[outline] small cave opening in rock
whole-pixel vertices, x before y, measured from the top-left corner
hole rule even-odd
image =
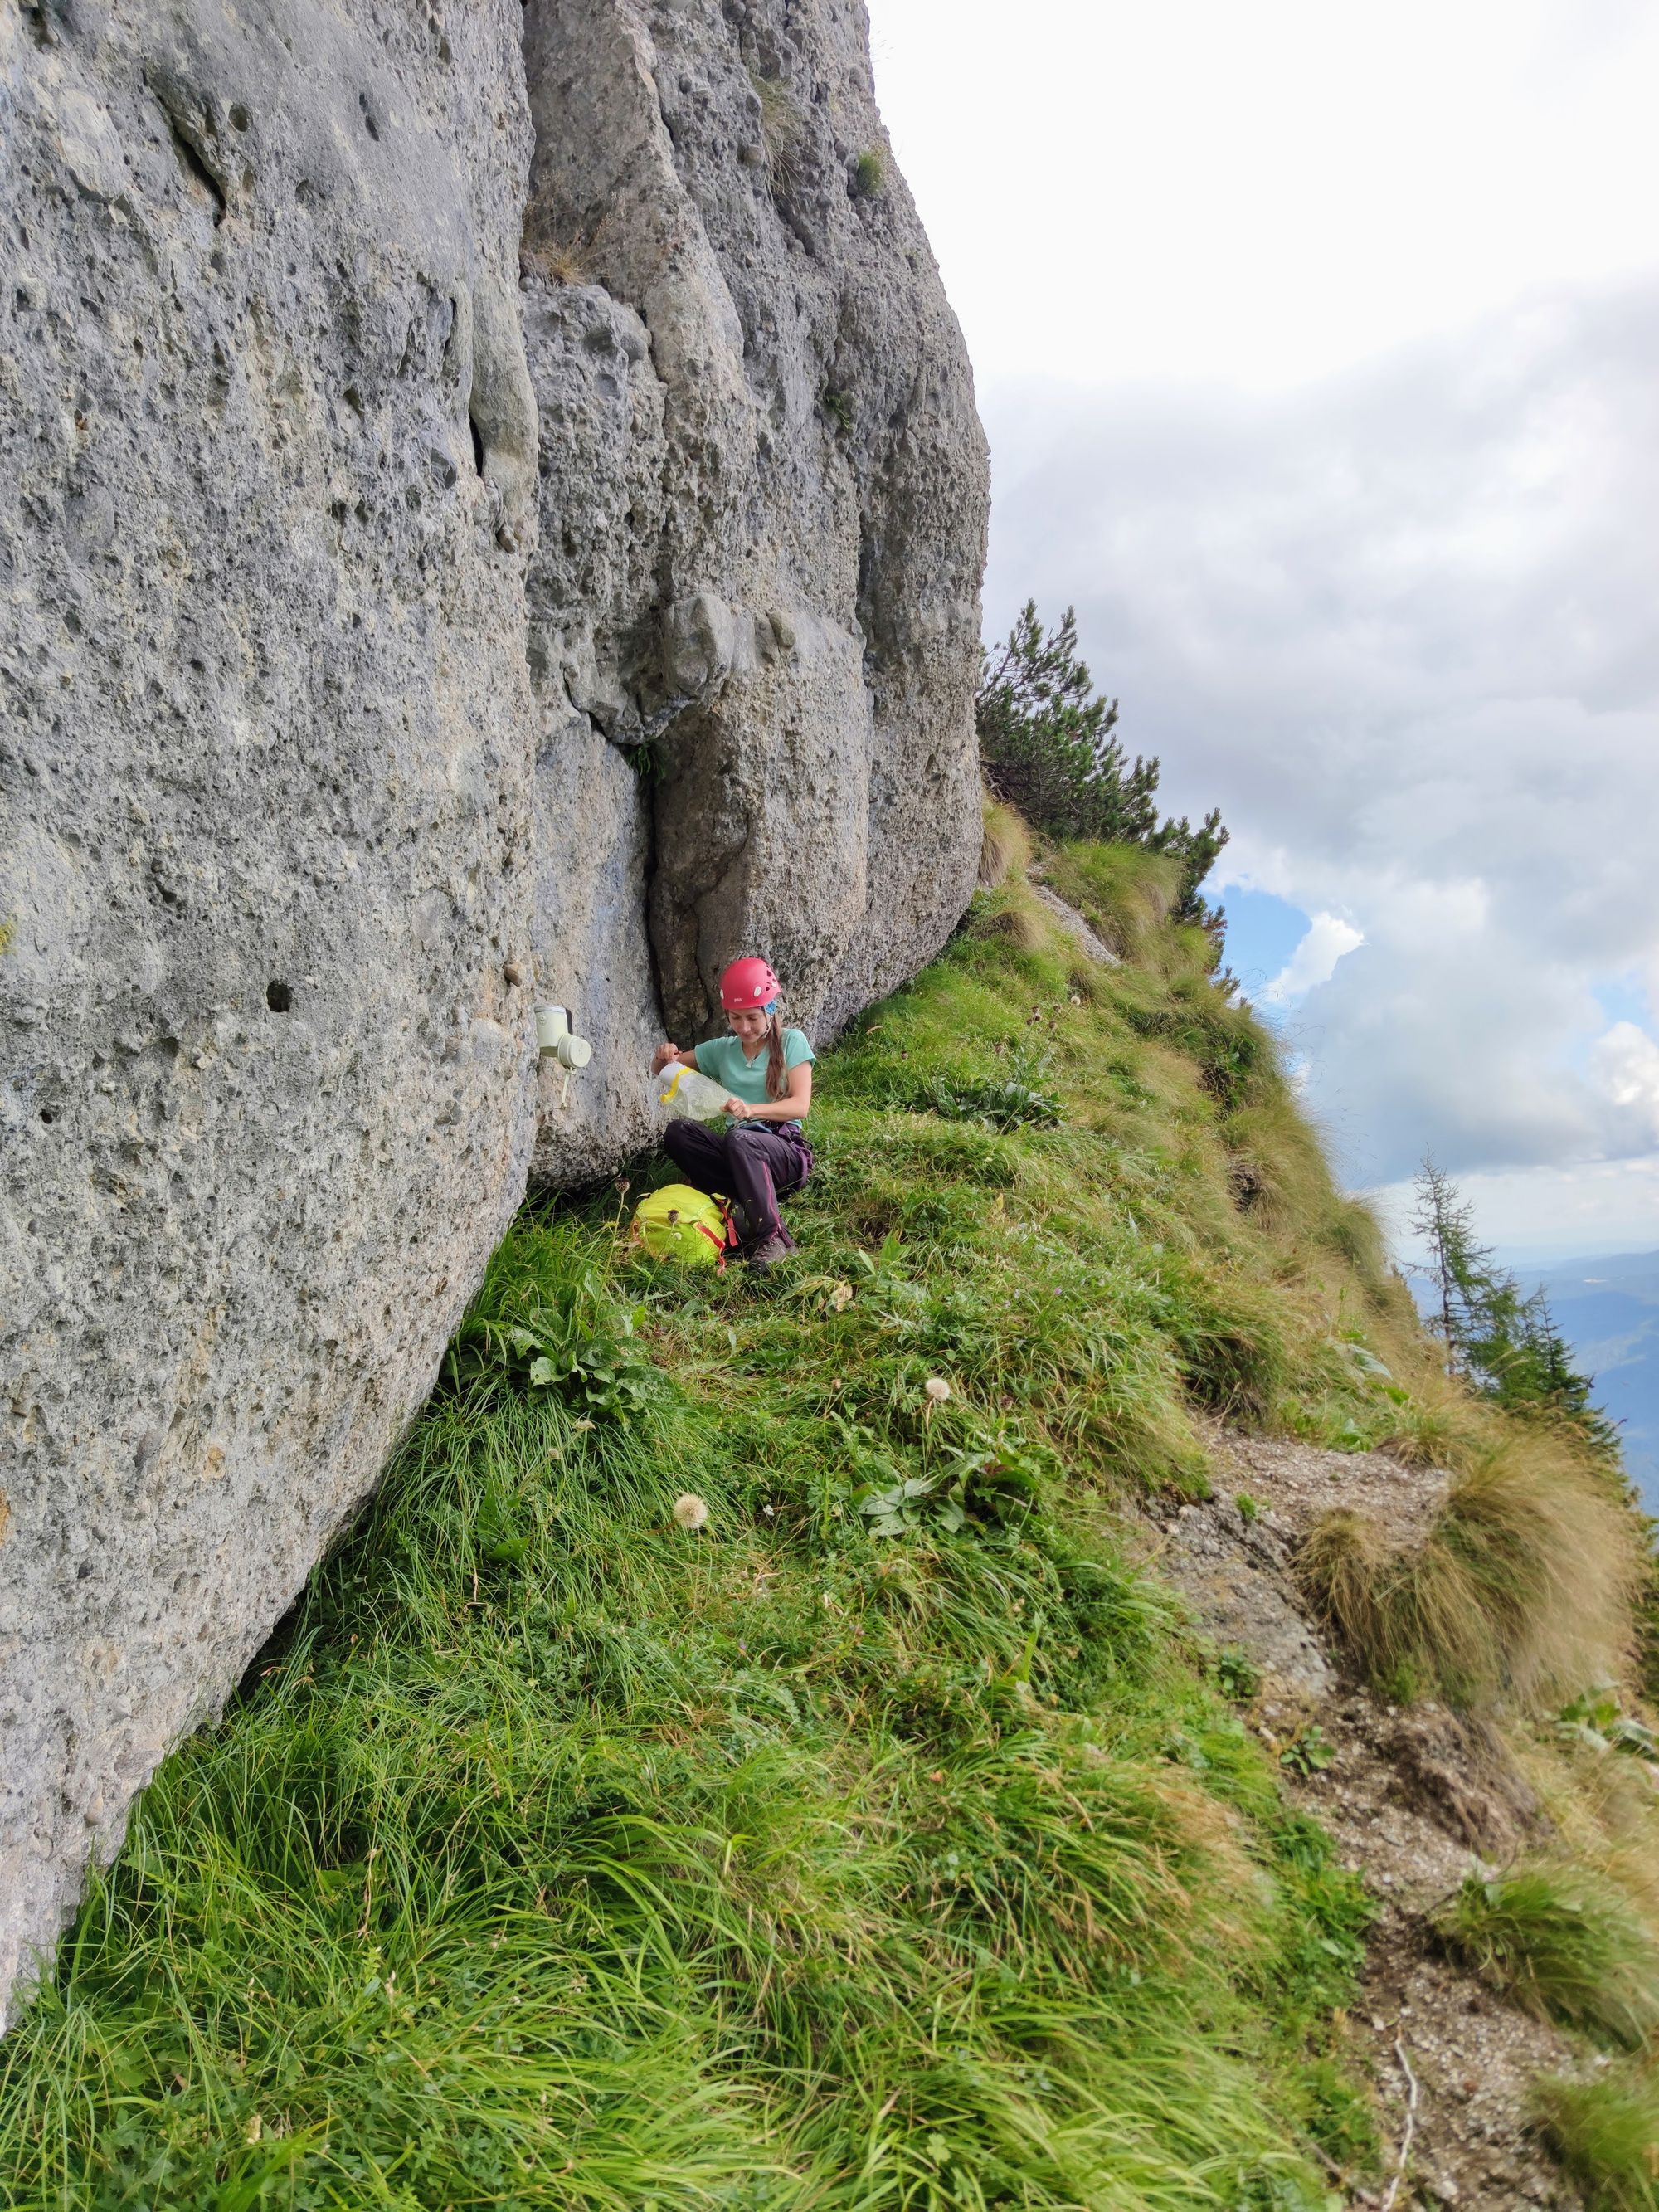
[[[212,204],[214,227],[223,224],[228,209],[225,194],[218,179],[204,157],[200,150],[175,120],[170,118],[171,137],[175,153],[186,176],[207,192]]]
[[[473,459],[477,473],[482,479],[485,473],[485,449],[483,439],[475,418],[469,416],[469,424]]]
[[[284,981],[272,980],[267,986],[266,1002],[270,1011],[285,1014],[292,1010],[294,1000],[291,987]]]

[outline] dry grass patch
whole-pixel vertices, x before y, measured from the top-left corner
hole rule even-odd
[[[1024,872],[1033,856],[1030,834],[1020,816],[987,793],[983,803],[981,845],[978,874],[979,885],[985,890],[999,890],[1011,871]]]
[[[520,267],[522,276],[537,276],[554,284],[577,286],[587,283],[593,275],[590,258],[593,235],[580,240],[555,228],[550,211],[534,204],[527,212],[520,251]]]
[[[1628,1653],[1631,1600],[1639,1567],[1635,1525],[1595,1474],[1568,1445],[1547,1435],[1514,1431],[1494,1440],[1454,1482],[1441,1511],[1420,1543],[1399,1547],[1379,1524],[1352,1512],[1334,1512],[1311,1530],[1298,1556],[1297,1574],[1311,1601],[1375,1680],[1406,1693],[1436,1684],[1455,1702],[1467,1705],[1505,1692],[1527,1703],[1618,1675]]]
[[[555,244],[539,247],[525,247],[520,251],[520,264],[521,275],[539,277],[549,283],[567,286],[580,286],[589,282],[590,271],[580,251],[573,246]]]
[[[751,70],[749,78],[759,105],[763,137],[766,151],[769,184],[775,194],[786,194],[799,183],[805,142],[805,118],[781,80]]]

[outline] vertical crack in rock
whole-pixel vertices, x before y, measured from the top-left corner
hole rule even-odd
[[[652,390],[646,445],[607,449],[655,486],[654,513],[616,477],[605,524],[654,538],[649,557],[604,560],[608,599],[596,610],[580,581],[590,540],[552,524],[570,502],[563,441],[585,438],[617,397],[596,331],[530,348],[544,415],[542,588],[565,612],[560,659],[569,696],[623,744],[652,743],[656,862],[649,890],[650,932],[671,1030],[696,1035],[714,1018],[717,970],[734,951],[764,944],[790,985],[792,1011],[823,1036],[937,951],[971,896],[978,832],[978,775],[971,721],[986,508],[986,460],[964,350],[874,106],[863,11],[823,5],[648,6],[625,0],[527,0],[524,42],[536,143],[526,236],[530,325],[572,291],[629,315],[649,343],[633,375]],[[854,188],[859,154],[881,148],[884,188],[872,198]]]

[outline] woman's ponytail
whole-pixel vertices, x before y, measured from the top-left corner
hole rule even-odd
[[[775,1010],[769,1017],[768,1034],[769,1042],[766,1087],[768,1097],[775,1102],[782,1099],[787,1093],[787,1070],[786,1066],[782,1030],[778,1015]]]

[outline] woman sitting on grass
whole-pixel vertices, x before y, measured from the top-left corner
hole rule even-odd
[[[801,1126],[811,1103],[813,1053],[801,1030],[781,1027],[775,1010],[781,986],[768,962],[753,957],[737,959],[721,975],[721,1000],[732,1033],[684,1050],[664,1042],[653,1055],[653,1073],[678,1060],[726,1087],[727,1128],[721,1133],[681,1117],[668,1123],[663,1145],[686,1182],[707,1194],[730,1197],[738,1208],[745,1257],[763,1271],[795,1247],[779,1212],[778,1196],[804,1185],[814,1161]]]

